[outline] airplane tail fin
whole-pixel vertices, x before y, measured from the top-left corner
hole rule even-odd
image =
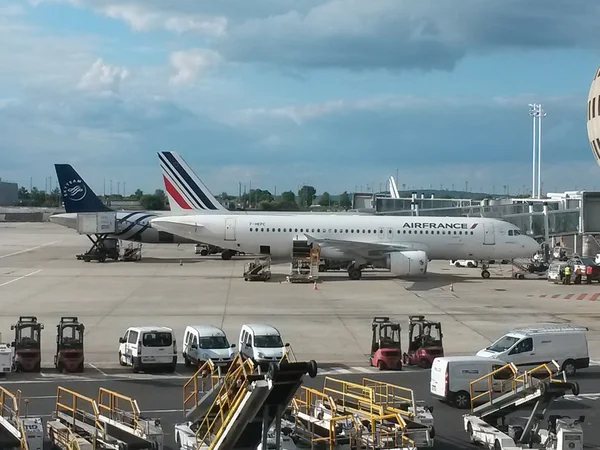
[[[66,212],[71,213],[100,212],[107,211],[111,211],[96,195],[83,179],[74,169],[70,164],[55,164],[55,168]]]
[[[228,211],[214,196],[188,165],[182,157],[176,152],[167,151],[165,152],[158,152],[160,166],[162,171],[163,179],[171,210],[176,211],[204,210],[207,211]]]

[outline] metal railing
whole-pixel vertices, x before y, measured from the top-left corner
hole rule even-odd
[[[113,391],[103,388],[99,388],[97,404],[100,414],[112,420],[123,423],[135,430],[139,430],[145,433],[148,433],[147,427],[141,426],[140,419],[141,412],[136,400]],[[120,407],[119,401],[129,407],[129,411]]]
[[[207,412],[196,431],[196,441],[199,446],[207,445],[210,450],[222,435],[231,416],[236,410],[247,391],[247,376],[253,373],[254,365],[250,359],[243,360],[239,354],[233,361],[229,371],[224,378],[223,383],[219,391],[215,400]]]
[[[9,422],[19,431],[20,437],[20,450],[28,450],[28,445],[23,424],[19,419],[19,411],[20,407],[21,391],[17,389],[17,394],[15,395],[4,388],[0,386],[0,416]]]
[[[282,356],[278,362],[280,364],[283,362],[288,362],[290,363],[297,362],[297,359],[295,354],[290,344],[286,344],[284,347],[283,355]]]
[[[494,394],[506,395],[510,392],[516,393],[518,389],[536,386],[540,384],[540,379],[551,382],[558,381],[554,379],[555,371],[552,370],[548,364],[542,364],[524,372],[519,374],[515,363],[509,363],[494,370],[470,382],[470,390],[471,412],[475,407],[475,403],[486,403],[493,404],[497,397]],[[551,363],[558,369],[559,365],[554,361]],[[482,390],[484,382],[487,386],[487,390]],[[503,372],[509,376],[498,376]]]
[[[77,421],[85,422],[86,421],[92,421],[96,430],[96,435],[99,431],[104,437],[105,431],[104,426],[99,420],[99,409],[95,400],[68,389],[59,386],[57,389],[56,404],[55,412],[57,416],[61,412],[65,413],[71,417],[73,421],[70,425],[75,426]],[[84,405],[88,407],[88,411],[82,408]]]
[[[198,405],[199,401],[199,396],[213,389],[218,383],[221,376],[221,372],[220,367],[215,366],[211,360],[207,360],[183,386],[183,413],[185,418],[187,413]]]
[[[412,419],[416,416],[416,403],[413,390],[411,389],[385,382],[367,378],[363,378],[363,385],[372,389],[375,403],[389,409],[393,412]],[[412,412],[407,409],[412,407]]]

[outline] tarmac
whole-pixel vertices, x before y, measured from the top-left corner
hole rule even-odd
[[[0,223],[0,330],[6,343],[12,340],[10,327],[20,315],[35,315],[45,326],[42,336],[43,370],[41,374],[9,374],[1,385],[13,392],[20,389],[28,400],[28,414],[49,417],[54,408],[58,384],[94,398],[100,386],[137,398],[145,415],[162,419],[168,446],[173,446],[173,424],[182,419],[181,388],[192,372],[181,365],[175,374],[134,374],[117,363],[118,339],[130,325],[162,325],[172,327],[180,340],[186,325],[211,323],[224,329],[232,343],[236,343],[242,324],[261,322],[277,327],[300,360],[316,360],[320,364],[319,376],[313,380],[307,378],[306,385],[321,384],[325,375],[354,380],[366,376],[413,388],[418,399],[433,405],[437,431],[436,448],[453,449],[470,448],[462,424],[462,413],[429,397],[429,371],[408,367],[401,372],[380,372],[368,365],[372,317],[383,315],[399,321],[403,327],[403,349],[407,346],[406,332],[409,314],[420,314],[443,323],[445,354],[473,354],[512,328],[545,323],[569,323],[588,326],[589,352],[595,366],[600,359],[600,305],[596,300],[600,285],[563,286],[536,280],[514,280],[509,265],[491,267],[492,279],[481,279],[480,269],[455,268],[445,261],[430,262],[428,278],[414,281],[394,278],[385,272],[366,271],[360,281],[349,280],[345,272],[325,273],[315,291],[313,284],[290,284],[285,282],[287,265],[273,266],[274,278],[268,282],[244,282],[242,275],[248,256],[222,262],[219,256],[203,257],[194,255],[193,245],[143,245],[143,260],[136,262],[85,263],[74,256],[88,249],[90,244],[85,236],[53,224],[39,223],[16,224]],[[52,367],[55,341],[55,326],[62,315],[76,315],[86,326],[86,370],[82,375],[59,375]],[[561,414],[586,417],[585,436],[586,448],[600,448],[600,432],[589,424],[598,422],[598,411],[600,367],[592,367],[575,376],[582,389],[579,398],[568,397],[555,403],[554,409]]]

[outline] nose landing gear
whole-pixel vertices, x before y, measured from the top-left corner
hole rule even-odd
[[[482,262],[482,267],[481,274],[482,278],[486,279],[490,278],[491,275],[489,271],[488,270],[488,263],[484,262]]]

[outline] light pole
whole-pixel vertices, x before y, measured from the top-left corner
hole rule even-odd
[[[534,103],[529,105],[529,115],[532,116],[533,128],[533,141],[532,154],[533,152],[532,161],[533,159],[532,168],[532,193],[531,197],[536,199],[536,121],[537,111],[538,105]]]
[[[541,153],[542,149],[541,145],[542,139],[542,118],[546,116],[546,114],[543,109],[541,104],[538,104],[538,118],[539,122],[538,131],[538,165],[537,169],[538,181],[537,191],[538,199],[542,198],[541,197]]]

